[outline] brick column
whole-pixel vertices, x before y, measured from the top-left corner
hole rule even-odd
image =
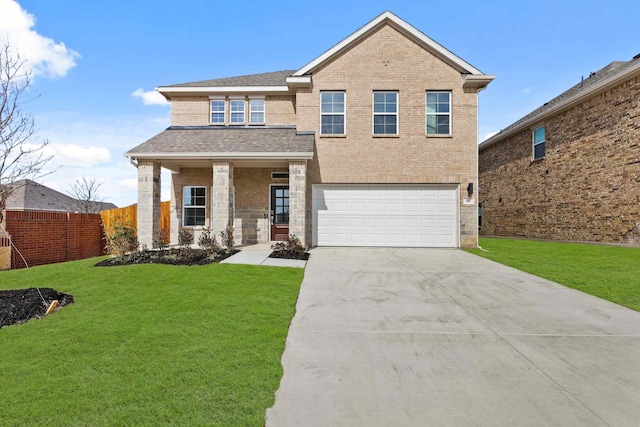
[[[171,245],[177,245],[178,243],[180,227],[182,222],[182,205],[183,203],[182,188],[179,181],[180,174],[176,172],[171,172],[171,188],[170,211],[170,235],[169,237]]]
[[[233,178],[233,165],[228,161],[213,161],[213,183],[211,209],[211,227],[213,232],[218,234],[232,223],[232,214],[233,208],[232,204]]]
[[[160,203],[161,197],[160,164],[152,161],[138,161],[138,187],[137,226],[138,238],[140,246],[146,245],[148,248],[152,248],[153,240],[160,228]]]
[[[306,247],[306,160],[299,161],[289,161],[289,232],[295,234],[300,240],[302,245]]]

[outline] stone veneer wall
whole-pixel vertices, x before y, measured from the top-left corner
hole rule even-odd
[[[532,161],[532,127],[482,150],[479,157],[480,179],[479,193],[483,211],[481,235],[580,241],[640,244],[638,233],[640,218],[640,75],[616,87],[595,96],[534,126],[546,125],[546,157],[540,160]]]

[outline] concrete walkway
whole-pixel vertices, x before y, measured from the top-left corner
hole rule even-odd
[[[307,261],[282,259],[274,258],[268,258],[272,251],[270,243],[266,243],[239,247],[240,252],[220,262],[222,263],[259,265],[285,267],[290,267],[305,268]]]
[[[303,426],[623,426],[640,426],[640,313],[458,250],[357,248],[317,248],[312,251],[282,358],[284,373],[273,409],[267,410],[266,427]]]

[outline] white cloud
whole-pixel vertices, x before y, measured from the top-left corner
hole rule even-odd
[[[131,95],[134,97],[140,98],[144,105],[161,105],[166,106],[170,103],[165,99],[165,97],[158,92],[154,90],[148,91],[145,92],[142,88],[135,90]]]
[[[43,150],[44,156],[53,156],[51,163],[52,166],[68,166],[82,168],[92,168],[100,164],[109,163],[111,159],[111,152],[106,148],[90,146],[81,146],[76,144],[58,143],[49,143]]]
[[[530,86],[522,89],[522,93],[528,94],[532,92],[533,90],[534,89]]]
[[[76,60],[80,57],[79,53],[67,48],[63,42],[56,43],[53,39],[44,36],[35,31],[34,27],[36,22],[35,17],[26,11],[14,0],[0,0],[0,44],[7,40],[13,53],[19,53],[21,57],[27,60],[27,64],[33,72],[33,76],[64,77],[72,67],[76,66]]]
[[[487,134],[486,134],[482,140],[483,141],[484,141],[499,133],[499,131],[493,131],[495,132],[491,132]]]

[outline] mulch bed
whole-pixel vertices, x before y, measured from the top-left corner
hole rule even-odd
[[[114,257],[103,260],[93,265],[96,267],[107,267],[142,264],[157,264],[180,265],[190,266],[197,265],[205,265],[219,262],[239,252],[239,250],[234,250],[227,252],[219,252],[211,256],[198,249],[192,249],[179,253],[173,252],[169,253],[157,251],[138,252],[128,255],[123,258]]]
[[[0,291],[0,327],[23,323],[33,318],[43,318],[49,306],[53,300],[58,300],[58,304],[56,311],[65,306],[74,302],[73,296],[59,292],[50,288],[27,288],[29,289],[9,290],[4,290]]]
[[[293,254],[289,252],[283,251],[274,251],[268,256],[271,258],[289,259],[302,260],[306,261],[310,258],[310,254],[309,252],[305,252],[305,253],[301,255]]]

